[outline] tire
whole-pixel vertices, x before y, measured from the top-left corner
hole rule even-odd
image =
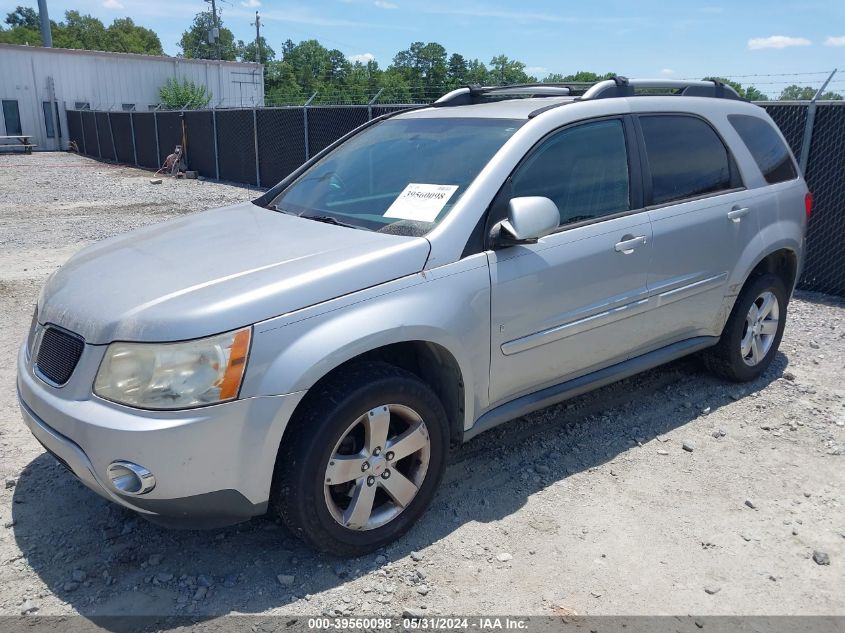
[[[323,381],[304,403],[285,434],[278,455],[271,495],[271,503],[289,529],[316,549],[344,557],[360,556],[384,546],[402,536],[427,509],[442,478],[449,445],[449,425],[443,406],[432,390],[414,374],[385,363],[367,362],[352,366]],[[390,451],[392,445],[400,453],[417,450],[404,457]],[[367,505],[371,498],[373,511],[365,516]],[[405,438],[411,441],[401,445],[396,440]]]
[[[756,379],[765,372],[776,355],[783,333],[787,314],[788,294],[782,279],[776,275],[770,273],[749,279],[738,296],[731,313],[725,325],[718,344],[703,355],[706,366],[717,375],[736,382],[746,382]],[[757,325],[762,336],[755,342],[752,306],[758,307],[757,316],[759,317],[761,307],[772,296],[776,302],[764,320],[767,325]],[[752,347],[748,348],[749,335],[752,340]],[[776,324],[771,321],[774,313]]]

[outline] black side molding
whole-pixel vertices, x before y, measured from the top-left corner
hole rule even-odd
[[[476,420],[473,426],[464,432],[462,441],[468,441],[479,434],[503,423],[541,409],[672,361],[687,355],[715,345],[720,337],[694,337],[659,349],[591,373],[512,400],[489,411]]]

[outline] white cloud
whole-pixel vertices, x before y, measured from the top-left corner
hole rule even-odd
[[[524,70],[527,75],[541,77],[550,73],[546,67],[538,66],[527,66]]]
[[[388,0],[374,0],[373,4],[377,7],[383,9],[397,9],[398,5],[395,3]]]
[[[675,74],[675,70],[668,68],[664,68],[659,71],[660,75],[664,77],[669,77]]]
[[[801,37],[795,37],[779,35],[775,35],[767,37],[748,39],[747,46],[749,50],[755,50],[772,48],[777,49],[781,49],[789,47],[802,46],[810,46],[812,42],[808,39]]]
[[[257,8],[261,6],[260,0],[242,0],[240,3],[241,6],[249,8]]]
[[[837,47],[841,47],[845,46],[845,36],[828,36],[824,42],[824,46]]]
[[[359,62],[363,64],[367,64],[368,62],[375,61],[375,55],[371,53],[367,52],[367,53],[358,54],[349,56],[349,60],[354,63]]]
[[[124,9],[124,5],[118,0],[103,0],[102,6],[107,9],[112,9],[116,10],[120,9]]]

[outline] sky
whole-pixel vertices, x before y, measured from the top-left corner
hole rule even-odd
[[[763,92],[776,93],[787,83],[818,84],[823,80],[822,72],[842,67],[831,88],[845,93],[845,1],[717,0],[640,0],[636,2],[565,0],[219,0],[223,24],[234,32],[236,39],[254,39],[254,11],[260,11],[266,40],[278,53],[284,40],[317,39],[328,47],[341,49],[350,59],[375,59],[384,69],[397,51],[407,48],[414,41],[439,41],[447,50],[488,63],[494,55],[503,54],[526,63],[528,72],[541,78],[550,72],[570,73],[578,70],[611,71],[630,77],[690,78],[706,76],[781,75],[787,73],[818,73],[806,75],[740,78],[741,83],[755,83]],[[201,0],[47,0],[51,18],[59,21],[68,8],[97,16],[107,24],[115,18],[127,16],[158,33],[167,54],[179,53],[178,40],[197,12],[208,6]],[[3,15],[20,3],[38,8],[35,0],[0,0]]]

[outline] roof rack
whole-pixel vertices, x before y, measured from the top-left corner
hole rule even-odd
[[[695,81],[664,79],[634,79],[630,80],[624,77],[616,77],[596,83],[581,96],[582,100],[635,96],[635,90],[669,90],[674,95],[733,99],[742,100],[733,88],[718,80],[707,80]]]
[[[665,91],[657,94],[664,95],[722,98],[742,100],[733,88],[718,80],[706,80],[696,81],[661,79],[636,79],[630,80],[625,77],[619,76],[594,83],[586,82],[527,84],[482,87],[477,85],[467,86],[456,89],[444,95],[432,103],[431,107],[446,107],[468,105],[498,99],[508,99],[516,96],[527,97],[556,97],[569,96],[579,100],[591,100],[608,98],[637,96],[637,91]],[[562,105],[561,103],[553,103],[537,110],[531,115]]]
[[[525,84],[483,87],[478,85],[465,86],[454,90],[444,95],[432,103],[432,107],[446,107],[475,104],[497,99],[505,99],[518,96],[523,97],[559,97],[572,95],[571,85],[550,83],[546,84]]]

